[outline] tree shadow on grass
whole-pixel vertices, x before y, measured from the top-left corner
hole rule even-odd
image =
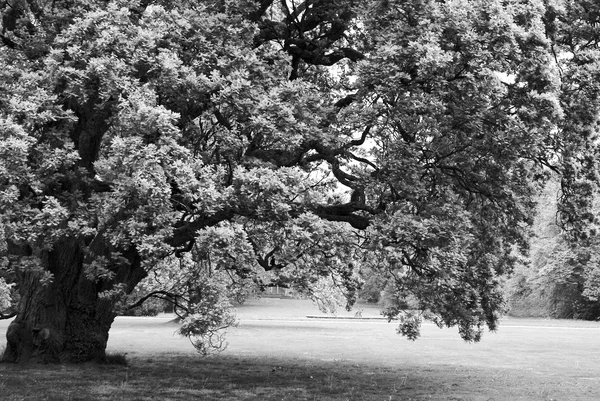
[[[206,358],[163,354],[144,358],[132,357],[128,366],[87,364],[80,365],[32,366],[0,365],[0,388],[3,400],[254,400],[379,400],[530,400],[548,399],[595,400],[598,381],[561,382],[555,378],[519,374],[519,371],[475,370],[452,366],[403,366],[400,360],[397,367],[381,367],[348,361],[323,361],[315,359],[248,358],[231,356],[222,356]]]

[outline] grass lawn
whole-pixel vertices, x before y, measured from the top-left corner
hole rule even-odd
[[[424,325],[421,339],[411,343],[395,333],[394,326],[378,320],[306,319],[306,315],[320,315],[308,301],[263,299],[252,301],[237,310],[241,325],[228,332],[229,349],[216,357],[204,358],[197,356],[188,341],[173,334],[177,327],[167,316],[152,318],[118,318],[111,331],[108,353],[127,353],[128,366],[108,365],[18,366],[0,363],[0,400],[331,400],[600,400],[600,323],[525,319],[505,319],[497,333],[487,333],[479,344],[463,343],[455,329],[440,329],[431,325]],[[377,317],[377,310],[362,305],[364,317]],[[0,347],[3,343],[7,322],[0,322]]]

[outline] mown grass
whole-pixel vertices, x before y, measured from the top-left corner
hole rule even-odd
[[[302,320],[302,311],[286,320],[281,311],[271,314],[261,306],[240,309],[241,325],[229,332],[230,347],[224,354],[207,358],[198,357],[188,342],[173,334],[177,327],[166,318],[118,318],[111,332],[108,350],[114,360],[122,363],[126,353],[127,364],[95,364],[47,366],[21,366],[0,363],[0,400],[26,400],[340,400],[440,400],[444,401],[551,400],[600,400],[600,347],[597,340],[600,333],[600,323],[513,319],[506,321],[497,334],[487,334],[480,344],[465,344],[454,330],[440,330],[432,326],[424,326],[422,339],[411,343],[395,334],[393,326],[378,322]],[[2,322],[0,326],[0,345],[4,335]]]
[[[204,359],[185,356],[163,355],[159,358],[147,359],[133,358],[127,367],[112,365],[86,365],[56,367],[0,365],[0,383],[1,399],[9,401],[26,400],[257,400],[503,400],[596,400],[598,395],[597,382],[587,380],[557,381],[555,377],[546,377],[524,374],[518,370],[502,369],[466,369],[447,366],[419,367],[383,367],[339,361],[323,362],[262,358],[244,358],[232,356]]]

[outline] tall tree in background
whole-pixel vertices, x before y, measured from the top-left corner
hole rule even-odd
[[[74,1],[3,0],[0,63],[0,209],[4,278],[18,290],[15,318],[8,329],[5,360],[81,361],[102,358],[118,304],[150,273],[175,267],[160,261],[174,257],[196,259],[181,265],[191,276],[204,261],[238,279],[258,279],[262,271],[312,292],[326,280],[345,289],[350,305],[359,282],[355,271],[361,262],[393,279],[399,297],[415,297],[422,314],[440,325],[458,325],[463,339],[478,340],[485,325],[494,330],[504,304],[498,277],[513,267],[516,248],[524,250],[534,205],[535,184],[568,146],[574,134],[564,121],[564,106],[590,100],[563,95],[557,36],[564,30],[550,18],[555,9],[539,1],[428,0],[314,1]],[[202,334],[207,305],[194,279],[155,293],[175,301],[185,299],[191,316],[185,327],[188,334]],[[405,316],[398,331],[416,338],[421,316]],[[388,310],[389,317],[402,316],[401,310]]]
[[[544,21],[551,52],[559,72],[562,116],[556,130],[556,157],[549,166],[557,178],[547,188],[538,211],[536,236],[532,240],[532,270],[521,270],[512,284],[515,305],[518,313],[535,313],[557,317],[573,317],[587,319],[596,319],[600,316],[599,299],[600,277],[598,259],[598,147],[598,117],[600,113],[600,48],[600,5],[593,1],[556,1],[548,3]],[[536,303],[529,312],[524,309],[532,302]]]
[[[595,240],[589,241],[587,245],[580,242],[573,242],[572,233],[563,229],[557,219],[559,202],[561,192],[560,183],[557,179],[550,180],[539,197],[533,224],[529,255],[518,266],[507,282],[507,294],[510,309],[509,313],[513,316],[569,318],[596,320],[600,317],[600,302],[598,302],[597,259],[597,247]],[[591,211],[597,213],[597,205]]]

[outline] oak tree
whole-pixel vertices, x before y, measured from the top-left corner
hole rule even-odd
[[[210,272],[229,275],[232,283],[282,281],[314,294],[327,287],[342,287],[350,305],[360,284],[360,265],[392,278],[399,298],[412,297],[418,304],[417,316],[392,308],[386,315],[403,318],[399,331],[415,339],[422,316],[442,325],[457,326],[463,339],[478,340],[485,326],[495,329],[504,305],[499,276],[511,270],[518,250],[525,251],[537,184],[564,151],[572,133],[565,124],[565,102],[583,113],[582,99],[563,93],[558,39],[566,29],[552,18],[557,8],[540,1],[424,0],[315,1],[231,0],[174,1],[148,0],[75,1],[7,0],[2,3],[0,59],[0,213],[3,279],[19,293],[6,315],[17,315],[8,330],[5,361],[82,361],[103,358],[110,327],[126,296],[148,277],[168,277],[165,288],[148,287],[149,294],[171,300],[185,310],[185,334],[201,336],[228,320],[215,283],[204,280]],[[581,76],[579,86],[587,85],[587,76]]]

